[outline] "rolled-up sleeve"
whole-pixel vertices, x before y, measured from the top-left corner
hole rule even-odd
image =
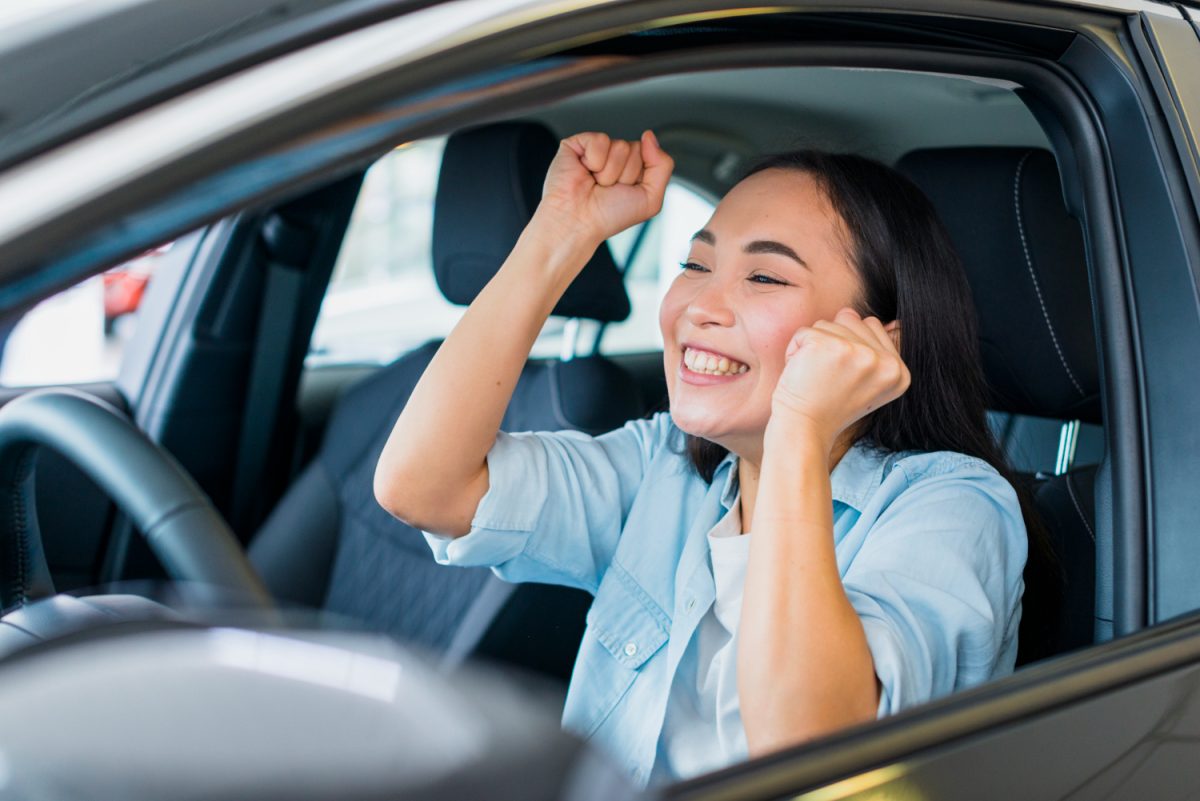
[[[845,590],[861,621],[882,689],[878,712],[882,716],[1012,670],[1027,548],[1026,532],[1015,493],[1004,479],[979,463],[915,481],[892,500],[873,523],[843,579]]]
[[[478,505],[469,534],[453,539],[423,531],[438,563],[463,566],[489,566],[504,580],[566,584],[594,592],[612,557],[621,531],[642,480],[654,442],[665,421],[660,414],[654,418],[630,421],[621,428],[597,437],[574,431],[499,433],[487,456],[489,488]]]

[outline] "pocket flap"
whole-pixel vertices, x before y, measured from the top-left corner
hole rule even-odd
[[[670,627],[670,619],[627,571],[614,562],[610,566],[601,583],[594,601],[589,611],[587,621],[601,643],[619,663],[633,670],[640,668],[667,640]]]

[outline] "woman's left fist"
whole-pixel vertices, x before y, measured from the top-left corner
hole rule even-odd
[[[840,434],[860,419],[902,395],[910,386],[910,373],[898,352],[899,322],[884,324],[875,317],[864,318],[852,309],[844,308],[830,321],[822,320],[798,330],[787,345],[786,362],[773,394],[772,416],[798,416],[821,432],[831,446]]]

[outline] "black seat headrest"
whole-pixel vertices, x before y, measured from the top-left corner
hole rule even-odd
[[[548,167],[557,151],[558,141],[546,126],[529,122],[504,122],[457,132],[450,137],[444,151],[435,200],[432,245],[435,276],[442,294],[453,303],[468,305],[497,272],[531,218],[539,202]],[[628,318],[631,304],[607,243],[603,243],[551,312],[556,315],[585,318],[614,323]]]
[[[925,192],[941,217],[963,261],[978,312],[983,365],[991,392],[992,409],[1058,419],[1077,419],[1097,423],[1101,421],[1098,363],[1083,239],[1079,223],[1067,212],[1055,159],[1048,151],[1025,148],[956,148],[913,151],[902,158],[897,167]]]

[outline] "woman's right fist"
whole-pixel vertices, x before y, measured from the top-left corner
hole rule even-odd
[[[588,132],[577,134],[562,141],[548,171],[537,216],[550,219],[555,227],[565,227],[564,235],[586,237],[593,247],[615,234],[658,213],[661,208],[666,187],[674,166],[673,161],[660,147],[653,133],[647,129],[638,141],[612,139],[604,133]]]

